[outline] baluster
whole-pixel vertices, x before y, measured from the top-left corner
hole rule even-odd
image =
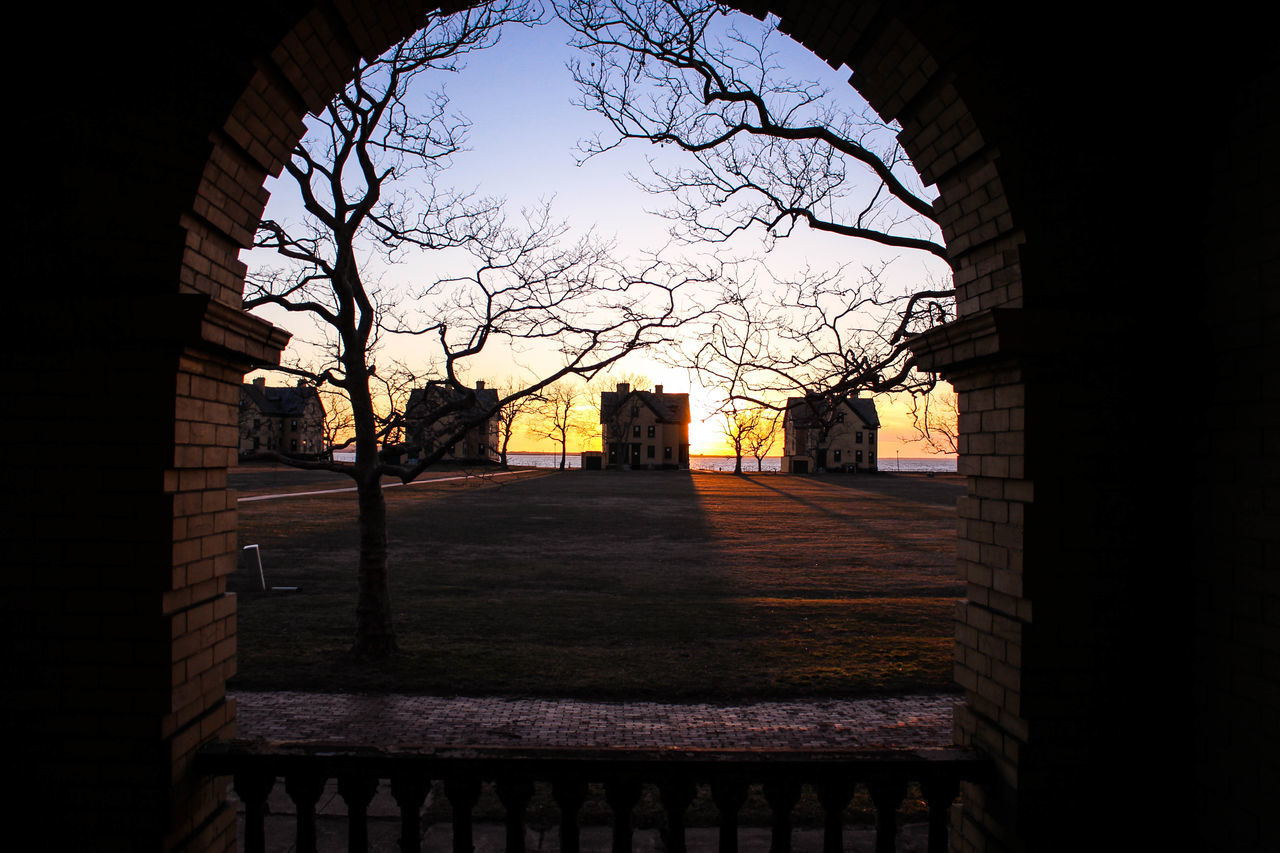
[[[894,780],[873,782],[869,786],[871,798],[877,811],[875,853],[894,853],[896,842],[896,812],[906,793],[906,782]]]
[[[430,788],[430,780],[420,773],[392,775],[391,780],[391,792],[399,807],[401,815],[401,827],[400,848],[403,853],[420,853],[421,845],[421,809]]]
[[[667,819],[667,830],[665,843],[666,853],[686,853],[685,820],[686,812],[696,795],[696,786],[689,778],[667,779],[659,787],[662,802]]]
[[[300,853],[316,853],[316,805],[324,789],[326,778],[318,775],[307,773],[288,773],[285,778],[285,789],[295,805],[297,816],[296,850]]]
[[[497,784],[497,794],[506,811],[506,853],[525,853],[525,831],[524,816],[527,805],[534,792],[534,785],[528,778],[501,778]]]
[[[718,853],[738,853],[738,814],[747,797],[748,787],[747,783],[741,779],[730,777],[723,777],[713,780],[711,787],[712,798],[719,812],[720,825]]]
[[[632,779],[614,779],[605,783],[606,800],[613,811],[613,832],[612,849],[613,853],[630,853],[632,846],[632,812],[640,797],[641,787],[639,781]]]
[[[444,782],[444,792],[450,803],[452,814],[452,853],[473,853],[474,849],[472,811],[480,795],[482,786],[478,779],[451,779]]]
[[[587,794],[587,784],[581,780],[560,779],[553,782],[552,789],[553,797],[560,811],[560,853],[578,853],[580,846],[580,829],[578,821],[578,814]]]
[[[338,778],[337,789],[347,806],[348,820],[348,853],[367,853],[369,848],[368,829],[368,807],[378,787],[377,777],[343,775]]]
[[[852,783],[840,781],[829,781],[818,785],[818,798],[824,810],[824,834],[823,847],[824,853],[843,853],[843,812],[853,795],[854,787]]]
[[[772,814],[771,844],[770,853],[790,853],[792,845],[791,813],[802,793],[802,785],[793,779],[773,779],[764,783],[763,788],[764,795],[771,808]]]
[[[922,793],[929,807],[929,820],[928,853],[947,853],[948,847],[949,811],[959,791],[959,780],[955,778],[936,778],[921,782]]]
[[[265,853],[265,821],[267,798],[276,780],[274,775],[263,773],[236,773],[233,778],[233,786],[237,796],[245,805],[245,853]]]

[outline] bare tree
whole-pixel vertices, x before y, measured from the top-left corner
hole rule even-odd
[[[959,418],[958,394],[949,386],[936,388],[929,394],[912,395],[911,400],[912,423],[919,436],[914,441],[921,442],[930,453],[941,454],[958,454],[959,436],[958,426]]]
[[[742,431],[744,449],[757,461],[757,474],[763,470],[763,459],[770,454],[777,442],[784,414],[765,407],[756,407],[745,413],[747,420]]]
[[[738,17],[758,34],[739,31],[727,7],[713,0],[558,0],[556,11],[575,33],[574,43],[590,57],[570,65],[580,92],[579,105],[605,118],[612,132],[580,143],[583,158],[598,156],[632,140],[679,148],[691,165],[656,171],[640,185],[671,200],[672,233],[682,240],[722,242],[750,231],[763,233],[767,245],[804,227],[947,260],[931,199],[897,141],[896,130],[867,109],[849,109],[817,82],[789,78],[776,62],[776,28]],[[845,270],[808,273],[784,285],[783,308],[794,308],[802,323],[790,334],[797,354],[785,355],[774,378],[798,380],[788,390],[836,399],[860,390],[922,389],[930,386],[932,378],[914,374],[914,358],[904,343],[910,335],[954,318],[954,285],[929,279],[905,289],[886,286],[880,269],[847,284]],[[756,331],[744,328],[737,336],[749,340]]]
[[[630,352],[665,341],[681,322],[682,272],[654,263],[634,274],[611,262],[608,246],[589,236],[572,241],[545,204],[509,220],[499,202],[438,187],[435,178],[465,141],[466,123],[450,115],[446,97],[421,91],[427,72],[456,72],[465,53],[495,44],[502,25],[530,23],[535,17],[523,0],[504,0],[450,14],[430,13],[418,33],[375,59],[358,61],[346,86],[319,113],[283,168],[306,211],[300,222],[262,221],[254,245],[274,251],[287,262],[283,269],[259,270],[249,277],[244,304],[247,309],[273,308],[311,319],[318,330],[319,368],[303,368],[297,360],[280,369],[342,394],[350,410],[354,462],[306,461],[280,453],[263,455],[300,467],[338,471],[355,479],[359,506],[359,564],[355,654],[384,657],[396,649],[388,582],[386,512],[381,483],[386,475],[408,482],[438,460],[470,428],[493,415],[458,378],[467,361],[489,347],[543,345],[554,350],[560,366],[494,403],[495,411],[571,375],[592,377]],[[377,360],[380,343],[397,334],[413,341],[436,384],[457,391],[422,419],[451,426],[436,447],[390,447],[403,437],[405,418],[398,395],[419,380],[414,373]],[[411,293],[381,282],[381,270],[416,251],[431,251],[462,271],[416,287]]]
[[[500,398],[506,398],[512,400],[496,414],[498,424],[500,465],[504,468],[508,467],[508,454],[510,442],[523,422],[534,413],[538,399],[533,396],[517,396],[517,391],[524,386],[523,382],[514,377],[507,377],[498,385],[497,392]]]
[[[567,445],[570,435],[584,430],[578,405],[583,393],[582,387],[566,381],[560,381],[542,389],[534,404],[535,419],[530,428],[531,434],[555,441],[560,448],[559,469],[563,471],[567,466]]]

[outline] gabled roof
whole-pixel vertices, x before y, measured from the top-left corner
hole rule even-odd
[[[459,414],[469,415],[495,411],[498,407],[499,397],[497,390],[492,388],[477,388],[473,389],[456,386],[451,386],[444,382],[430,381],[424,387],[411,390],[406,406],[406,416],[413,418],[416,410],[423,410],[424,415],[439,407],[462,398],[469,393],[475,393],[476,403]]]
[[[660,423],[687,424],[692,421],[688,393],[659,393],[648,391],[632,390],[620,396],[617,391],[601,392],[601,423],[605,423],[618,408],[630,401],[635,400],[648,406]]]
[[[315,388],[309,386],[269,387],[244,383],[241,390],[242,398],[247,398],[264,417],[298,417],[304,415],[307,403],[312,400],[318,401],[318,394]]]
[[[820,425],[823,416],[829,412],[830,401],[817,397],[790,397],[787,402],[787,412],[794,425],[802,428]],[[870,428],[880,428],[880,422],[873,398],[855,397],[847,397],[839,400],[835,405],[845,405]]]

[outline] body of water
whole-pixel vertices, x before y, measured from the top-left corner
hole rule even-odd
[[[926,458],[880,459],[880,471],[956,473],[957,467],[955,458]],[[695,456],[690,459],[691,470],[732,472],[735,464],[734,457],[708,456]],[[560,456],[556,454],[510,453],[509,464],[539,467],[559,467]],[[776,472],[780,471],[781,457],[773,456],[764,458],[762,467],[765,472]],[[567,466],[575,469],[580,467],[580,456],[571,453],[566,459]],[[749,472],[756,472],[756,460],[752,458],[743,458],[743,470]]]
[[[923,458],[906,458],[880,459],[880,471],[909,473],[916,472],[955,473],[957,469],[956,459],[943,457],[927,457]],[[530,453],[509,453],[509,465],[558,468],[560,460],[560,454]],[[708,456],[693,456],[690,461],[691,470],[732,472],[735,464],[734,457]],[[763,459],[762,471],[775,473],[780,471],[781,457],[773,456]],[[581,457],[576,454],[569,454],[566,459],[567,468],[580,469]],[[747,472],[755,472],[757,467],[755,458],[743,458],[743,469]],[[333,455],[336,461],[354,461],[354,452],[338,452]]]

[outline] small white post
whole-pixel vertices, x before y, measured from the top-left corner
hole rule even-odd
[[[243,550],[253,550],[257,558],[257,562],[259,570],[261,584],[263,591],[267,591],[267,586],[265,582],[265,577],[260,552],[259,544],[252,544],[244,546]]]

